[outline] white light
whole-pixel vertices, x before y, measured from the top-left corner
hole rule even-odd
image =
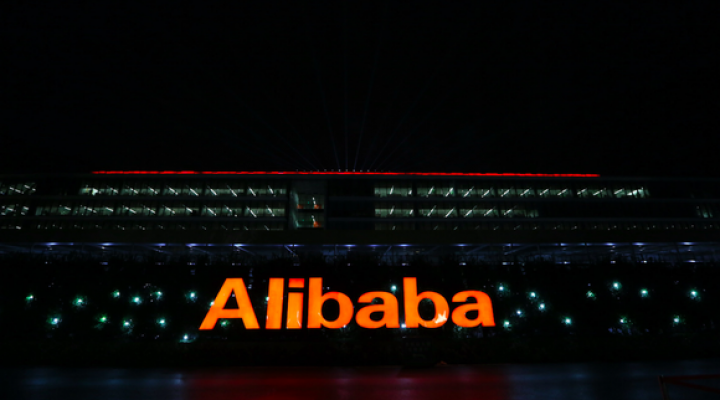
[[[405,329],[406,327],[405,323],[403,323],[402,325],[401,323],[401,328]]]
[[[518,310],[516,311],[517,315],[521,315],[522,313],[522,311],[520,310]]]
[[[536,297],[536,293],[535,292],[531,292],[530,295],[530,297],[534,298]]]
[[[504,327],[508,327],[510,326],[510,322],[508,321],[504,321]]]
[[[186,340],[188,340],[188,335],[184,335],[183,339]]]
[[[500,291],[504,291],[504,287],[503,286],[499,286],[498,290]]]
[[[567,325],[571,324],[571,319],[567,318],[565,320],[565,324]]]
[[[545,309],[545,305],[546,304],[542,303],[539,305],[539,309],[541,310]]]
[[[392,285],[391,290],[394,291],[396,290],[396,286],[394,285]]]

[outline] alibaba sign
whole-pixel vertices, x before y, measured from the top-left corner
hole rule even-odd
[[[336,329],[346,326],[354,317],[357,324],[363,328],[374,329],[383,327],[392,328],[400,328],[398,299],[392,293],[379,291],[363,293],[356,302],[366,305],[355,312],[355,307],[351,299],[342,292],[323,292],[322,278],[309,278],[307,297],[307,329],[327,328]],[[458,326],[469,328],[481,325],[487,327],[495,326],[491,301],[486,293],[479,291],[464,291],[456,293],[452,298],[452,303],[462,303],[454,308],[450,317],[450,307],[445,297],[438,293],[427,291],[417,294],[417,278],[407,276],[403,281],[403,295],[405,322],[406,328],[437,328],[443,325],[450,319]],[[245,285],[242,278],[230,278],[225,281],[199,329],[204,330],[212,330],[219,319],[241,319],[246,329],[261,329],[259,324]],[[305,278],[290,278],[288,282],[287,305],[285,323],[285,329],[301,329],[303,326]],[[270,278],[269,283],[265,329],[274,330],[283,329],[283,313],[285,298],[285,278]],[[331,300],[337,302],[339,309],[339,316],[334,320],[325,320],[322,310],[324,303]],[[418,308],[420,301],[427,299],[434,303],[435,313],[433,318],[426,320],[421,317]],[[238,309],[226,309],[225,305],[234,292],[238,305]],[[371,315],[377,313],[383,316],[379,319],[371,319]],[[468,317],[469,312],[476,312],[477,316],[473,318]],[[372,304],[376,299],[381,300],[376,304]],[[472,298],[475,302],[467,302]]]

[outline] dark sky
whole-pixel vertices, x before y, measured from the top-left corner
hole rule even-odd
[[[718,52],[720,39],[715,30],[720,14],[716,1],[663,2],[585,1],[556,3],[535,1],[502,1],[380,2],[336,1],[232,1],[232,8],[201,2],[152,7],[100,1],[79,7],[57,2],[12,1],[0,7],[1,162],[0,172],[49,171],[87,171],[101,169],[281,170],[334,168],[418,171],[597,173],[608,175],[718,175],[720,93]]]

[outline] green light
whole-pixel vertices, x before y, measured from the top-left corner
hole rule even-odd
[[[34,296],[31,294],[26,297],[26,301],[30,301],[34,300]]]
[[[162,292],[158,291],[157,293],[156,291],[156,296],[159,297],[163,296],[162,295]]]
[[[161,325],[165,325],[166,322],[165,319],[161,319],[157,322]]]
[[[503,324],[504,327],[506,328],[510,327],[510,322],[506,320],[505,320]]]
[[[56,317],[54,317],[50,319],[50,323],[53,325],[58,325],[60,321],[60,319]]]
[[[641,292],[641,297],[647,297],[648,293],[649,292],[645,289],[642,289]]]
[[[535,298],[536,297],[536,293],[534,292],[530,292],[530,296],[531,298]]]
[[[675,322],[673,323],[678,323],[680,322],[680,318],[676,316],[677,317],[674,317],[673,321]]]
[[[221,326],[223,327],[227,327],[229,324],[229,322],[225,320],[221,321]]]
[[[697,292],[695,291],[691,291],[690,293],[693,298],[697,296]]]
[[[194,299],[196,297],[196,293],[194,292],[190,292],[189,297]]]
[[[124,321],[123,324],[124,327],[128,327],[130,326],[130,322],[128,321]]]
[[[99,322],[105,323],[107,321],[107,317],[105,316],[101,316],[99,320],[101,321]]]
[[[392,285],[391,289],[393,292],[396,291],[396,286],[394,285]]]
[[[591,291],[589,291],[586,293],[586,297],[589,298],[594,298],[595,296],[595,294]]]
[[[134,297],[133,300],[134,303],[139,304],[141,301],[142,300],[138,297]]]
[[[570,325],[572,321],[571,320],[570,318],[566,318],[565,317],[564,322],[566,325]]]
[[[115,298],[119,298],[120,296],[120,292],[118,291],[114,291],[113,293],[113,297]]]
[[[81,298],[76,298],[74,302],[76,306],[82,306],[84,302],[85,301]]]
[[[612,286],[614,290],[619,290],[621,286],[619,282],[613,282]]]
[[[543,303],[539,304],[539,308],[540,310],[544,310],[545,309],[545,305],[546,304]]]

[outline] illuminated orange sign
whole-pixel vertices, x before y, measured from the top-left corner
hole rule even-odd
[[[360,327],[371,329],[400,327],[398,298],[393,293],[377,291],[365,293],[359,297],[358,303],[369,304],[359,309],[356,315],[353,302],[346,294],[339,292],[323,292],[322,278],[309,278],[307,297],[307,328],[314,329],[323,327],[333,329],[342,328],[352,321],[353,317]],[[450,307],[446,299],[441,294],[429,291],[417,293],[417,278],[407,276],[403,281],[403,294],[405,325],[408,328],[438,328],[450,320],[458,326],[469,328],[480,326],[489,327],[495,326],[491,301],[486,293],[479,291],[463,291],[456,294],[451,299],[452,303],[461,303],[450,314]],[[260,329],[257,318],[242,278],[228,278],[224,283],[201,325],[200,330],[212,330],[219,319],[241,319],[246,329]],[[290,278],[288,282],[287,307],[285,322],[285,329],[302,329],[304,318],[303,314],[305,293],[301,291],[305,288],[305,278]],[[270,278],[268,287],[267,310],[265,329],[275,330],[282,328],[285,299],[285,278]],[[419,305],[425,298],[434,304],[435,316],[426,321],[420,316]],[[323,304],[328,301],[335,301],[340,309],[337,318],[333,320],[327,320],[323,314]],[[225,309],[226,304],[233,292],[238,304],[238,309]],[[370,314],[382,314],[382,319],[372,319]],[[467,316],[470,311],[478,314],[473,318]],[[372,304],[377,299],[380,304]],[[475,302],[467,302],[472,298]]]

